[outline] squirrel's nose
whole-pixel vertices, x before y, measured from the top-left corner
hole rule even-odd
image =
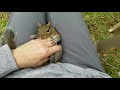
[[[58,42],[62,39],[61,38],[59,35],[52,35],[51,37],[53,41],[57,43]]]

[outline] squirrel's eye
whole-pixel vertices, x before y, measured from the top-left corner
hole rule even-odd
[[[50,31],[48,28],[47,30],[48,34]]]

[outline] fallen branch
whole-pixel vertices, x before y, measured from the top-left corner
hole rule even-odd
[[[120,26],[120,22],[118,23],[112,27],[112,28],[108,30],[110,33],[119,28]]]
[[[120,70],[116,67],[110,64],[105,60],[104,61],[104,57],[103,59],[99,54],[99,56],[103,62],[104,62],[111,67],[119,71]]]

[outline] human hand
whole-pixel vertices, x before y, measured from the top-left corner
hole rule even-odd
[[[60,45],[57,45],[53,46],[53,43],[51,39],[49,38],[47,39],[42,40],[38,39],[32,40],[16,48],[17,49],[12,50],[14,58],[15,58],[16,62],[16,64],[17,64],[19,68],[35,67],[37,67],[41,65],[49,60],[49,56],[63,49],[62,48]]]

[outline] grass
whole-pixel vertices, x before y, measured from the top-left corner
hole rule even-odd
[[[92,36],[93,37],[94,37],[96,41],[103,40],[107,38],[112,37],[112,36],[120,34],[120,29],[119,29],[112,33],[110,33],[107,31],[117,23],[120,22],[120,12],[84,12],[82,13],[85,21],[89,29]],[[102,61],[101,59],[103,67],[107,74],[108,73],[111,77],[115,78],[119,78],[120,76],[119,77],[118,73],[120,70],[120,49],[112,49],[108,50],[104,52],[100,53],[100,55],[103,59]],[[113,66],[115,67],[112,67]]]
[[[5,29],[6,25],[8,21],[8,19],[9,17],[7,12],[0,12],[0,35]]]
[[[83,12],[82,15],[83,13],[83,17],[89,29],[92,36],[93,37],[94,37],[96,41],[99,40],[103,40],[107,38],[111,37],[115,35],[120,34],[120,30],[118,30],[113,33],[109,33],[108,30],[117,23],[120,22],[120,13],[118,12]],[[102,62],[103,67],[107,74],[108,73],[111,77],[115,78],[119,78],[120,76],[119,77],[118,73],[120,69],[120,49],[110,49],[112,50],[108,50],[105,52],[100,53],[101,57],[105,60],[101,60]],[[5,29],[5,27],[7,23],[9,17],[7,12],[0,12],[0,35]],[[116,68],[119,70],[114,69]],[[113,65],[115,67],[112,67]],[[110,66],[111,64],[112,66]]]

